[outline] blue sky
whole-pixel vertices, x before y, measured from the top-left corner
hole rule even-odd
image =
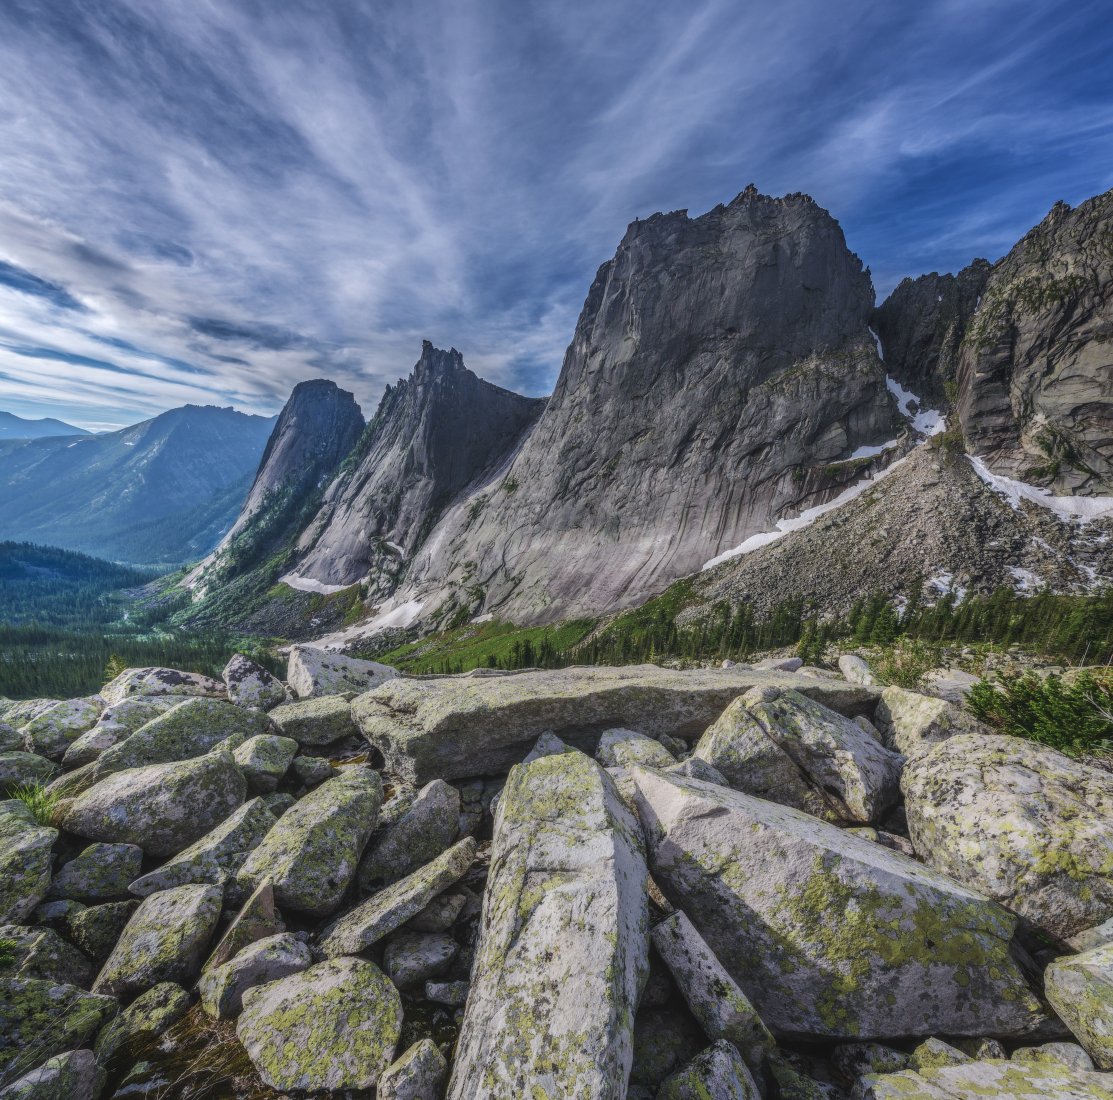
[[[754,182],[766,193],[807,191],[836,216],[884,295],[904,275],[957,269],[979,254],[997,259],[1060,198],[1073,204],[1113,186],[1113,28],[1108,1],[1068,3],[943,0],[882,4],[840,0],[613,2],[259,0],[5,0],[0,15],[0,407],[24,415],[54,415],[93,428],[120,426],[192,400],[272,414],[298,380],[326,375],[354,391],[369,415],[386,383],[409,372],[424,338],[459,348],[478,374],[527,393],[549,392],[592,277],[634,217],[682,207],[699,214]]]

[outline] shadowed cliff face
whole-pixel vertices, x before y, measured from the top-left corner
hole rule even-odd
[[[939,408],[953,400],[947,384],[955,382],[961,345],[968,324],[980,302],[992,267],[987,260],[977,259],[957,275],[933,273],[903,280],[874,314],[873,326],[883,346],[887,373],[931,407]]]
[[[984,456],[992,470],[1051,488],[1061,493],[1106,494],[1113,492],[1113,190],[1071,209],[1061,202],[993,268],[982,301],[968,328],[959,365],[959,412],[969,451]]]
[[[321,509],[299,541],[299,573],[329,584],[348,584],[367,578],[371,592],[386,596],[393,591],[398,574],[429,534],[447,505],[512,451],[543,408],[544,400],[523,397],[483,381],[464,366],[460,352],[435,349],[427,340],[411,376],[388,388],[375,415],[338,477],[329,486]]]
[[[413,563],[406,595],[435,592],[438,604],[454,591],[457,600],[523,620],[552,619],[636,603],[787,513],[820,500],[806,472],[847,458],[861,445],[893,439],[901,430],[867,324],[873,305],[872,283],[832,218],[804,195],[770,199],[752,190],[694,220],[682,211],[632,223],[612,260],[601,267],[588,295],[553,396],[539,422],[508,467],[448,514]]]

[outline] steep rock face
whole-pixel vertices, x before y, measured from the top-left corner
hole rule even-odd
[[[509,468],[449,514],[410,572],[413,591],[456,585],[458,601],[522,619],[550,619],[638,602],[727,548],[818,499],[806,471],[850,457],[859,446],[894,437],[901,431],[868,328],[873,296],[869,274],[847,249],[839,225],[806,195],[766,198],[750,187],[729,204],[693,219],[683,210],[632,223],[612,260],[601,266],[589,293],[556,388],[540,420]],[[823,487],[837,488],[840,472],[836,470]]]
[[[1113,197],[1113,190],[1073,208],[1061,202],[993,268],[981,304],[968,328],[959,365],[959,412],[969,450],[984,457],[994,472],[1050,487],[1058,493],[1109,494],[1113,489]]]
[[[355,444],[364,428],[362,413],[352,394],[323,378],[297,384],[279,417],[269,439],[253,484],[235,523],[221,544],[221,550],[226,551],[245,535],[255,542],[272,545],[295,531],[291,529],[308,501],[327,484]]]
[[[330,584],[349,584],[367,577],[372,591],[385,596],[392,591],[399,573],[428,535],[446,506],[479,476],[503,459],[541,412],[545,401],[524,397],[488,383],[466,368],[458,350],[442,351],[427,341],[410,377],[388,387],[354,454],[328,489],[321,510],[299,540],[299,574]]]
[[[931,273],[917,278],[905,278],[873,315],[873,326],[883,348],[887,372],[906,389],[914,393],[930,406],[939,407],[948,401],[948,383],[955,381],[962,340],[970,319],[979,305],[991,268],[987,260],[977,259],[957,275]]]

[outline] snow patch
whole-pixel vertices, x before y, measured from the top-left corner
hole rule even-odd
[[[982,458],[975,456],[967,456],[976,473],[986,485],[1006,498],[1014,510],[1020,510],[1020,500],[1026,500],[1049,510],[1065,521],[1085,523],[1098,518],[1113,514],[1113,497],[1053,496],[1049,490],[992,473]]]
[[[899,439],[894,439],[881,444],[869,446],[861,446],[850,455],[847,461],[864,458],[874,457],[898,445],[900,441]]]
[[[299,591],[317,593],[327,595],[338,592],[349,586],[343,585],[330,585],[310,578],[300,577],[292,572],[279,578],[279,582]]]
[[[956,585],[953,574],[948,571],[943,571],[926,581],[927,585],[932,588],[941,596],[951,594],[954,598],[956,603],[961,602],[965,597],[967,589],[960,585]]]
[[[882,480],[904,463],[907,459],[900,459],[871,478],[867,477],[853,484],[827,503],[807,509],[794,518],[778,520],[774,530],[752,535],[737,546],[722,553],[706,562],[700,571],[705,571],[732,559],[749,553],[773,542],[789,533],[807,528],[823,515],[848,503]]]
[[[384,545],[396,553],[400,556],[404,556],[404,551],[402,547],[396,543],[384,539]]]
[[[890,376],[886,376],[887,387],[896,400],[901,413],[910,420],[915,431],[930,437],[942,432],[945,428],[945,418],[942,412],[926,408],[918,397]]]
[[[361,628],[361,633],[372,633],[393,627],[402,628],[408,627],[416,620],[424,605],[424,601],[416,600],[411,600],[375,617],[366,626]]]
[[[1028,569],[1011,565],[1008,570],[1014,579],[1016,590],[1021,593],[1030,592],[1037,592],[1044,587],[1044,581],[1039,575]]]
[[[881,361],[884,362],[884,354],[880,338],[876,331],[870,326],[869,331],[874,340],[876,347],[878,356]]]
[[[480,624],[493,621],[495,617],[493,612],[487,612],[476,617],[471,620],[472,624]]]

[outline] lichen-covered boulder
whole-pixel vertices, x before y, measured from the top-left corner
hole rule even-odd
[[[161,982],[142,994],[126,1009],[101,1030],[96,1039],[94,1050],[102,1062],[107,1062],[127,1043],[155,1038],[187,1014],[190,1006],[190,995],[178,984],[171,982]]]
[[[838,668],[844,679],[851,683],[867,686],[874,686],[877,682],[868,663],[861,657],[855,654],[841,654],[838,659]]]
[[[0,923],[25,923],[45,896],[50,884],[54,844],[58,835],[58,830],[37,824],[30,810],[20,801],[0,801]]]
[[[226,665],[222,674],[229,699],[239,706],[267,711],[284,702],[286,698],[286,690],[282,682],[262,666],[242,654],[237,653],[232,656]]]
[[[364,692],[400,675],[396,669],[378,662],[355,659],[311,645],[294,645],[290,651],[287,672],[287,681],[292,692],[300,699],[323,695],[335,695],[348,692]]]
[[[94,761],[102,752],[128,737],[160,714],[183,701],[184,696],[167,696],[149,697],[135,696],[113,706],[106,707],[94,725],[70,744],[63,758],[64,767],[71,770]]]
[[[761,1100],[761,1094],[746,1064],[730,1041],[719,1040],[666,1080],[657,1094],[656,1100],[755,1100]]]
[[[264,1083],[279,1091],[371,1089],[393,1059],[403,1019],[401,1000],[395,987],[373,963],[357,958],[331,959],[281,980],[247,990],[243,997],[243,1009],[237,1024],[237,1035]]]
[[[467,837],[417,871],[385,888],[336,920],[322,932],[318,947],[326,956],[333,957],[360,953],[420,913],[432,899],[457,882],[466,874],[475,858],[476,844],[473,838]]]
[[[271,882],[279,907],[320,916],[334,912],[356,872],[360,857],[375,825],[382,800],[382,786],[379,774],[369,767],[344,768],[338,776],[310,792],[281,817],[258,846],[249,855],[236,878],[244,890],[252,890],[265,880]]]
[[[1011,1061],[974,1061],[961,1065],[881,1075],[867,1075],[858,1081],[851,1094],[851,1100],[1113,1100],[1113,1075],[1073,1070],[1061,1065],[1019,1063]]]
[[[352,717],[351,704],[343,695],[329,695],[305,699],[276,707],[269,715],[274,724],[282,734],[295,740],[301,745],[316,746],[329,744],[344,738],[358,735],[358,729]]]
[[[160,892],[145,899],[134,913],[92,987],[96,992],[120,995],[143,992],[160,982],[169,981],[187,983],[197,974],[221,912],[223,894],[218,886],[188,885]]]
[[[223,965],[248,946],[262,939],[285,932],[285,925],[275,907],[273,889],[269,881],[264,881],[244,903],[205,963],[204,971]]]
[[[925,695],[897,686],[883,688],[875,716],[876,722],[886,741],[891,747],[906,755],[910,755],[957,735],[989,733],[987,727],[954,703],[938,697]]]
[[[130,882],[130,893],[138,897],[145,897],[159,890],[189,884],[219,884],[234,876],[252,851],[259,845],[277,820],[261,798],[254,798],[244,804],[210,832],[159,867]]]
[[[1094,1061],[1082,1046],[1076,1043],[1062,1042],[1053,1042],[1031,1047],[1017,1048],[1012,1055],[1014,1061],[1042,1064],[1049,1063],[1063,1065],[1073,1069],[1091,1071],[1095,1069]]]
[[[38,928],[19,925],[0,925],[0,941],[8,941],[13,959],[3,972],[9,975],[68,983],[87,989],[94,977],[93,964],[81,952],[61,938],[56,931],[48,928]]]
[[[23,750],[24,744],[22,736],[18,730],[6,721],[0,719],[0,753],[4,753]]]
[[[140,903],[132,901],[110,902],[81,908],[68,914],[65,922],[67,936],[100,968],[112,952],[124,929]]]
[[[153,719],[125,740],[104,751],[96,760],[92,774],[95,780],[123,770],[190,759],[207,754],[219,745],[232,751],[250,738],[273,731],[267,715],[239,707],[225,700],[202,698],[185,700]]]
[[[596,759],[602,766],[620,768],[638,764],[653,767],[667,767],[677,763],[672,754],[656,740],[636,731],[617,728],[602,731],[596,753]]]
[[[53,899],[68,899],[91,903],[116,900],[127,898],[129,885],[141,870],[143,851],[137,845],[125,843],[94,843],[87,847],[73,859],[63,865],[53,877],[47,897]]]
[[[57,761],[63,758],[70,744],[94,725],[104,708],[104,701],[97,696],[62,701],[25,723],[21,728],[25,749]]]
[[[103,1088],[105,1074],[92,1050],[80,1049],[56,1055],[16,1080],[0,1089],[0,1100],[97,1100]]]
[[[117,772],[96,783],[67,806],[61,819],[65,830],[93,840],[135,843],[152,856],[170,856],[190,846],[227,818],[244,800],[247,783],[228,752],[216,752],[200,757]]]
[[[886,749],[856,723],[796,691],[757,687],[733,702],[701,738],[692,756],[712,765],[734,789],[793,807],[828,820],[867,822],[877,819],[898,799],[902,757]]]
[[[756,671],[742,668],[677,670],[644,665],[638,666],[577,668],[524,672],[489,678],[449,677],[431,680],[395,679],[355,699],[352,712],[364,736],[384,755],[388,769],[417,787],[437,777],[449,780],[479,775],[502,775],[525,757],[542,734],[549,731],[578,748],[594,747],[600,730],[615,727],[634,729],[653,737],[665,734],[686,739],[698,738],[733,699],[758,684],[795,689],[849,716],[871,709],[878,694],[872,689],[776,671]]]
[[[200,674],[158,667],[126,669],[101,689],[100,696],[110,707],[136,695],[146,697],[169,695],[196,696],[215,698],[226,698],[226,688],[222,682]]]
[[[431,1039],[425,1038],[412,1046],[382,1074],[379,1080],[376,1094],[377,1100],[440,1100],[448,1068],[446,1060]]]
[[[427,933],[407,931],[400,931],[392,936],[383,955],[383,968],[393,983],[401,990],[424,985],[426,981],[443,975],[458,954],[459,948],[453,937],[442,932]]]
[[[17,750],[13,751],[0,752],[0,796],[12,792],[15,788],[27,784],[48,784],[58,771],[57,766],[48,759],[35,753]]]
[[[206,970],[197,984],[203,1010],[212,1018],[229,1018],[238,1015],[241,1010],[243,994],[249,989],[305,970],[312,962],[309,948],[290,933],[283,933],[257,941],[241,950],[230,960],[217,967]]]
[[[621,1095],[633,1058],[633,1018],[648,971],[647,875],[641,831],[606,772],[587,756],[578,753],[546,756],[512,769],[499,801],[476,959],[447,1095],[450,1100],[499,1095],[601,1098]]]
[[[296,756],[292,763],[291,770],[293,775],[301,785],[307,788],[314,787],[334,777],[337,770],[329,759],[316,756]]]
[[[1051,935],[1062,939],[1113,916],[1113,775],[1070,759],[1050,748],[1014,737],[959,735],[912,757],[903,776],[909,834],[918,854],[933,867],[999,901]]]
[[[742,990],[715,956],[695,927],[683,912],[678,910],[652,929],[652,939],[659,955],[669,969],[694,1016],[712,1041],[726,1040],[743,1055],[749,1065],[759,1068],[775,1044],[773,1037]]]
[[[248,739],[233,750],[233,757],[243,773],[251,791],[262,793],[267,793],[274,790],[285,775],[298,749],[298,743],[291,738],[270,734],[261,734]]]
[[[359,869],[359,883],[366,892],[399,880],[433,859],[451,846],[457,835],[461,803],[459,791],[442,780],[434,780],[420,791],[400,817],[389,825],[369,845]]]
[[[1017,919],[989,900],[898,853],[792,809],[709,783],[633,768],[638,810],[645,830],[653,876],[669,900],[684,911],[775,1035],[804,1038],[879,1038],[924,1035],[1022,1035],[1042,1022],[1040,1007],[1009,953]]]
[[[1113,943],[1108,943],[1077,955],[1060,958],[1047,967],[1044,975],[1046,996],[1056,1012],[1100,1069],[1113,1070]]]
[[[50,1056],[80,1047],[93,1037],[102,1025],[116,1013],[117,1004],[114,998],[87,992],[73,985],[46,980],[0,975],[0,1076],[8,1078],[30,1070]]]

